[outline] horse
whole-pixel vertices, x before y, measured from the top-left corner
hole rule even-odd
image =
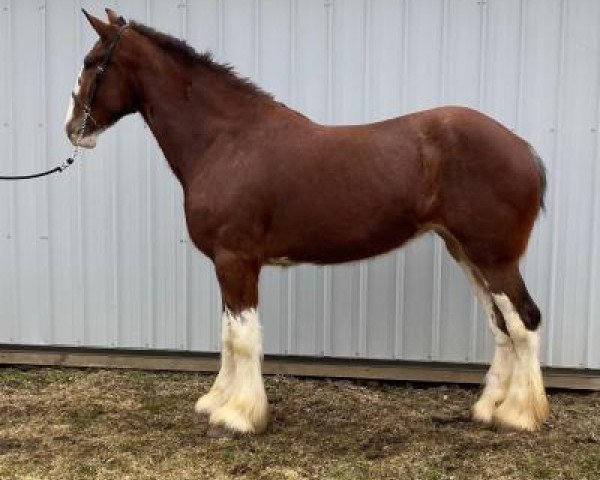
[[[495,351],[481,395],[471,410],[475,422],[534,432],[550,414],[538,357],[540,311],[529,294],[519,270],[519,261],[526,249],[535,220],[545,204],[546,174],[543,162],[530,144],[491,118],[467,107],[445,106],[364,125],[329,126],[318,124],[283,104],[206,53],[198,53],[185,42],[135,21],[128,22],[107,8],[107,22],[82,11],[99,38],[87,54],[70,100],[66,122],[66,135],[75,146],[94,148],[98,135],[127,114],[141,113],[183,190],[185,218],[190,237],[196,247],[214,263],[223,302],[221,365],[211,389],[196,402],[195,411],[208,415],[211,428],[232,433],[262,433],[268,425],[269,409],[261,371],[262,337],[257,307],[259,274],[263,265],[330,264],[355,261],[389,252],[424,232],[436,232],[467,275],[486,313],[495,341]]]

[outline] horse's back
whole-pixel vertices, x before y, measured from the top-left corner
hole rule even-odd
[[[524,250],[535,218],[539,210],[541,191],[539,168],[529,144],[493,119],[472,109],[452,106],[427,110],[371,124],[333,127],[317,126],[311,145],[296,157],[295,193],[297,202],[286,203],[283,215],[301,224],[305,221],[302,231],[326,242],[337,252],[343,252],[342,244],[362,255],[382,253],[401,244],[416,233],[433,225],[439,225],[467,243],[488,243],[504,255],[518,257]],[[344,252],[341,257],[352,257]]]

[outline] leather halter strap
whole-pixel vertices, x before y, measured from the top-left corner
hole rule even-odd
[[[85,103],[72,92],[72,97],[82,108],[84,112],[92,121],[96,127],[100,127],[91,114],[91,110],[94,104],[98,88],[104,76],[116,47],[120,40],[123,33],[130,25],[126,24],[120,27],[105,53],[101,62],[96,68],[96,72],[89,90],[87,101]],[[82,136],[86,132],[81,132]]]

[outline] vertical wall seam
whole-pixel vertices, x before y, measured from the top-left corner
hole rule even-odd
[[[487,60],[489,47],[488,43],[489,39],[488,32],[489,8],[487,2],[479,2],[479,56],[478,93],[478,110],[485,110],[486,100],[487,72],[488,65]],[[479,314],[478,301],[475,294],[470,294],[471,304],[471,332],[469,346],[469,350],[466,361],[475,361],[478,340],[479,324]]]
[[[183,297],[181,304],[182,311],[180,314],[181,321],[180,330],[176,339],[179,348],[186,350],[189,348],[190,336],[189,301],[191,297],[189,290],[190,280],[190,244],[188,238],[184,212],[181,204],[177,205],[176,201],[176,205],[179,221],[179,236],[180,243],[179,254],[181,257],[182,272],[180,272],[182,284],[181,288]],[[180,0],[179,6],[180,14],[180,35],[184,40],[188,40],[187,22],[188,0]],[[178,190],[179,184],[175,188],[175,197],[177,201],[182,198]]]
[[[171,269],[169,273],[170,281],[170,291],[169,293],[171,305],[166,305],[165,311],[168,316],[164,320],[169,322],[172,336],[171,340],[173,349],[178,347],[180,332],[181,310],[180,312],[178,283],[182,280],[180,276],[181,268],[181,249],[183,245],[182,240],[180,226],[180,212],[179,195],[181,187],[179,182],[174,180],[175,176],[171,176],[168,181],[165,179],[165,185],[168,189],[168,196],[171,203],[169,211],[170,215],[170,224],[173,228],[172,234],[168,237],[171,244],[169,249],[170,259],[169,265]],[[159,161],[168,163],[161,148]],[[166,165],[163,162],[160,169]],[[179,6],[181,3],[175,6],[180,10]],[[179,28],[181,27],[179,18]]]
[[[334,0],[326,0],[325,6],[327,14],[326,37],[327,47],[326,45],[327,55],[327,103],[326,114],[328,123],[332,123],[333,119],[333,50],[334,46],[333,44],[334,40],[333,36],[334,12],[334,8],[335,4]]]
[[[39,186],[35,193],[35,254],[40,274],[36,276],[36,285],[39,296],[39,314],[36,320],[40,325],[39,333],[44,344],[50,342],[51,334],[48,329],[51,325],[49,318],[49,304],[50,300],[48,263],[49,257],[49,246],[47,210],[48,202],[48,183],[45,179]],[[39,108],[35,112],[33,120],[33,128],[36,133],[34,152],[35,157],[33,163],[40,171],[47,168],[47,138],[45,126],[46,112],[47,111],[45,90],[46,72],[46,33],[45,10],[45,0],[38,0],[37,7],[40,45],[39,52],[40,58],[35,68],[39,69],[37,73],[37,92]]]
[[[146,341],[149,346],[156,347],[156,330],[155,326],[156,318],[156,312],[154,296],[156,270],[153,252],[153,221],[154,189],[156,169],[154,164],[151,146],[151,142],[146,141],[146,166],[147,170],[146,195],[146,248],[148,273],[146,286],[147,290],[147,301],[149,332],[146,332]],[[149,24],[151,22],[152,12],[151,0],[146,0],[146,19]],[[151,133],[148,125],[144,124],[146,130],[151,136]]]
[[[224,53],[224,0],[217,0],[217,53],[220,61],[222,61]],[[216,350],[220,350],[221,340],[220,330],[221,326],[221,321],[217,324],[209,318],[209,336],[213,343],[212,348]],[[214,282],[209,280],[209,287],[210,303],[209,308],[211,313],[218,309],[215,303],[215,297],[217,297],[219,293]],[[216,279],[216,270],[214,266],[211,270],[215,275]],[[223,306],[223,300],[221,300],[221,304],[219,308],[222,312]]]
[[[402,358],[404,354],[404,318],[406,255],[405,249],[401,248],[395,252],[395,299],[394,314],[395,324],[394,347],[394,358]],[[409,13],[409,0],[402,0],[403,22],[402,51],[402,69],[401,104],[400,109],[403,114],[408,110],[408,88],[407,84],[408,66]]]
[[[256,81],[260,84],[261,79],[260,56],[260,42],[262,30],[261,19],[261,4],[260,0],[254,0],[253,7],[253,74]]]
[[[517,77],[517,95],[515,99],[515,119],[514,130],[519,133],[522,122],[521,118],[522,114],[522,110],[524,91],[523,93],[524,85],[524,79],[523,77],[525,69],[524,63],[525,61],[525,45],[526,39],[525,28],[527,16],[526,15],[527,9],[524,0],[520,0],[519,34],[518,70]]]
[[[111,340],[111,345],[116,347],[121,345],[123,322],[121,317],[119,279],[119,268],[120,264],[119,259],[119,203],[120,195],[118,171],[118,163],[117,159],[121,144],[121,129],[117,129],[114,138],[112,148],[114,152],[113,158],[111,159],[112,167],[108,173],[109,185],[108,191],[110,195],[111,209],[111,220],[112,234],[110,239],[110,243],[112,251],[112,274],[109,280],[111,302],[109,303],[110,307],[110,321],[106,324],[113,327],[113,332],[107,332],[107,338]]]
[[[224,52],[224,41],[223,37],[224,25],[224,9],[223,0],[217,0],[217,48],[219,60],[222,60]]]
[[[56,328],[55,309],[52,286],[53,270],[53,263],[51,242],[55,242],[51,219],[51,214],[53,207],[52,187],[48,185],[45,191],[45,196],[47,208],[46,215],[46,234],[48,238],[47,245],[48,268],[47,273],[47,286],[48,310],[49,332],[49,343],[54,343],[56,337],[55,332]],[[44,126],[45,164],[48,165],[48,150],[50,119],[49,116],[48,99],[47,76],[44,74],[44,114],[43,118]],[[44,50],[44,63],[46,71],[48,71],[48,45],[49,41],[48,37],[49,33],[48,12],[47,6],[45,1],[44,16],[44,33],[45,37]]]
[[[83,193],[83,187],[84,169],[80,168],[77,171],[77,178],[75,196],[75,217],[77,241],[76,242],[78,265],[78,278],[73,280],[76,282],[72,291],[78,294],[73,300],[77,303],[72,320],[76,324],[72,326],[78,333],[76,339],[76,343],[81,344],[86,344],[86,314],[87,312],[85,298],[86,293],[85,282],[85,242],[83,228],[84,202]],[[82,39],[81,24],[79,14],[81,7],[81,0],[75,0],[76,6],[74,16],[76,24],[76,40],[75,45],[76,53],[75,57],[78,58],[82,48]],[[79,321],[79,327],[76,326]]]
[[[550,180],[551,205],[552,211],[551,262],[550,284],[549,289],[550,299],[548,321],[548,345],[546,357],[546,363],[552,364],[554,357],[555,324],[557,320],[556,315],[556,297],[558,293],[556,289],[557,264],[558,260],[558,222],[560,209],[559,194],[559,184],[555,180],[561,177],[562,170],[559,156],[562,146],[560,139],[562,127],[564,84],[564,67],[566,60],[565,44],[566,40],[566,21],[568,4],[565,0],[561,0],[561,5],[559,25],[559,51],[557,76],[558,78],[554,119],[555,123],[554,140],[554,174]]]
[[[10,144],[9,133],[9,129],[10,125],[8,119],[9,109],[9,100],[11,96],[7,94],[8,88],[7,69],[0,70],[0,84],[2,88],[0,91],[0,116],[2,133],[0,135],[0,154],[5,161],[10,158],[6,154]],[[4,252],[0,257],[3,261],[6,257],[6,264],[10,263],[10,256],[7,251],[10,249],[11,237],[10,226],[8,222],[10,215],[6,208],[9,204],[10,187],[7,185],[6,193],[8,201],[0,205],[0,233],[2,236],[0,243],[6,240]],[[0,7],[0,51],[1,55],[0,62],[9,63],[8,58],[10,51],[8,48],[8,42],[5,36],[9,28],[3,28],[5,24],[8,26],[8,20],[10,13],[6,0],[0,0]],[[8,319],[6,332],[9,338],[12,336],[11,330],[17,322],[15,318],[11,315],[11,292],[8,288],[6,291],[6,316],[0,320]],[[7,267],[3,278],[7,278],[11,273]],[[6,283],[10,285],[12,291],[12,281]],[[4,169],[4,162],[0,162],[0,163]]]
[[[524,77],[525,67],[525,56],[527,37],[526,38],[525,26],[527,22],[527,8],[523,0],[521,0],[520,5],[519,44],[517,83],[517,95],[515,101],[515,110],[514,131],[520,134],[523,127],[523,123],[522,119],[523,115],[524,91],[525,85]],[[520,269],[522,273],[530,272],[528,267],[529,259],[526,254],[521,260],[521,265]],[[537,243],[536,236],[530,236],[530,242],[529,246],[532,252],[536,250],[535,245]]]
[[[593,343],[597,343],[597,339],[593,337],[593,314],[595,311],[594,304],[598,305],[595,293],[598,289],[597,285],[598,281],[597,277],[600,259],[598,253],[598,246],[600,230],[600,195],[597,193],[600,188],[600,140],[599,136],[600,112],[600,81],[596,87],[594,125],[590,128],[594,135],[594,139],[593,156],[595,168],[594,174],[592,180],[592,199],[590,241],[589,282],[587,296],[587,311],[586,326],[587,340],[584,353],[585,365],[583,365],[588,367],[592,365],[592,353],[594,349]],[[600,61],[596,59],[597,78],[600,78]],[[598,36],[597,52],[600,52],[600,35]],[[600,24],[600,8],[597,22]]]
[[[10,186],[9,203],[9,222],[11,234],[10,248],[12,253],[11,258],[12,270],[11,275],[13,279],[11,293],[13,304],[13,319],[14,323],[12,328],[13,336],[10,340],[18,342],[21,337],[21,321],[20,292],[18,286],[18,250],[17,246],[18,242],[17,219],[17,196],[16,185],[13,181]],[[14,81],[12,68],[7,76],[7,87],[10,99],[8,105],[10,122],[10,126],[8,134],[9,138],[9,145],[10,165],[11,171],[15,171],[15,157],[14,153],[16,148],[15,130],[15,110]],[[13,0],[8,0],[8,30],[7,34],[9,54],[11,65],[15,63],[14,46],[14,9]]]
[[[185,273],[184,280],[185,286],[184,290],[185,294],[185,310],[183,315],[184,323],[184,349],[189,351],[192,347],[193,339],[193,330],[192,326],[194,319],[192,318],[193,306],[192,300],[193,298],[192,288],[193,284],[193,254],[195,253],[194,246],[189,237],[184,211],[181,217],[182,233],[182,237],[185,241],[184,257]],[[188,14],[189,4],[189,0],[183,0],[182,29],[182,36],[188,42],[188,37],[190,16]]]
[[[287,350],[287,338],[289,326],[289,317],[290,305],[289,301],[290,283],[290,272],[292,269],[289,268],[285,269],[279,269],[277,276],[278,277],[279,289],[278,295],[279,305],[277,322],[278,334],[278,345],[277,352],[280,354],[285,354]],[[288,54],[289,58],[288,80],[287,87],[287,101],[289,105],[292,95],[293,75],[294,70],[293,45],[292,35],[294,19],[293,4],[292,0],[287,0],[288,12],[288,24],[289,46]],[[261,51],[262,49],[262,38],[261,40]]]
[[[371,23],[371,0],[363,0],[363,90],[362,113],[363,121],[368,122],[371,117],[371,91],[370,87],[371,35],[370,29]],[[367,260],[361,260],[359,263],[359,299],[358,325],[359,329],[358,333],[359,345],[358,352],[359,356],[367,356],[367,338],[368,334],[367,323],[369,277],[369,265]]]
[[[296,0],[290,0],[290,74],[290,102],[295,108],[297,101],[296,62],[297,52],[296,53],[297,44],[297,7]],[[293,351],[293,346],[292,339],[294,320],[296,319],[295,302],[296,274],[295,269],[288,267],[287,272],[287,337],[284,350],[284,353],[287,354]]]
[[[440,238],[434,235],[433,241],[434,249],[433,271],[432,312],[431,347],[430,356],[433,360],[439,358],[441,347],[441,300],[442,278],[442,251]],[[442,7],[442,20],[440,42],[440,67],[439,96],[441,103],[444,103],[446,95],[445,87],[446,79],[447,50],[448,20],[448,0],[443,0]]]
[[[14,185],[12,194],[11,222],[13,226],[14,270],[13,270],[15,290],[15,300],[17,315],[16,338],[22,338],[23,313],[22,308],[20,284],[20,261],[21,251],[20,246],[19,217],[18,213],[20,204],[17,185]],[[17,100],[14,95],[16,82],[15,73],[11,68],[11,107],[12,127],[11,132],[12,154],[11,171],[16,171],[15,153],[19,154],[18,141],[16,134],[17,128],[15,110],[15,103]],[[15,40],[16,22],[15,5],[12,1],[10,6],[11,18],[10,30],[11,52],[11,65],[15,65],[15,52],[16,38]]]
[[[326,12],[326,40],[327,62],[327,109],[326,113],[327,119],[327,123],[331,124],[333,120],[333,95],[334,31],[335,2],[329,0],[325,2]],[[322,355],[330,355],[332,351],[331,330],[332,274],[332,267],[327,265],[321,267],[323,282],[323,289],[322,330],[323,335],[321,352],[316,352]],[[318,334],[318,329],[315,329],[315,333]],[[316,344],[319,345],[319,340],[317,339]]]

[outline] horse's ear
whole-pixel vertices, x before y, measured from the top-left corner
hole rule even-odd
[[[86,17],[90,24],[98,34],[103,41],[111,37],[112,31],[111,25],[106,23],[90,14],[84,9],[82,7],[82,12]]]
[[[121,16],[120,16],[110,8],[106,8],[105,10],[110,24],[113,25],[120,27],[124,26],[126,24],[126,20]]]

